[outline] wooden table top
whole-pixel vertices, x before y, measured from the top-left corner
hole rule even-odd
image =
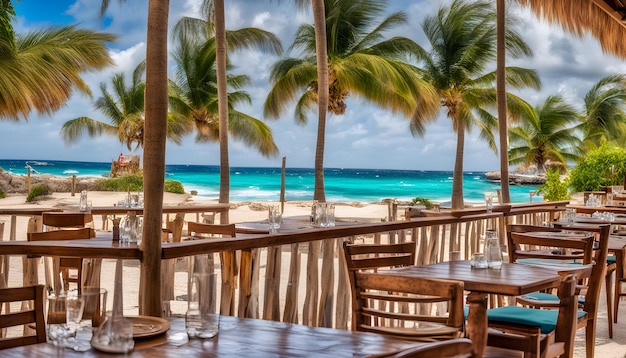
[[[162,208],[164,214],[171,213],[190,213],[213,212],[226,212],[230,210],[230,204],[224,204],[217,203],[213,204],[193,205],[164,205]],[[125,214],[129,212],[134,212],[137,214],[143,213],[144,208],[142,207],[107,206],[94,206],[91,210],[91,214],[99,215]]]
[[[531,265],[503,263],[501,269],[490,269],[472,268],[469,261],[447,261],[435,264],[419,266],[409,266],[378,271],[382,274],[389,275],[399,275],[407,277],[416,277],[446,279],[463,281],[465,289],[469,291],[516,296],[552,287],[556,287],[561,279],[557,269]]]
[[[219,334],[213,338],[204,340],[194,339],[185,342],[184,319],[177,317],[171,319],[171,326],[167,334],[143,341],[137,341],[135,349],[125,356],[132,357],[171,357],[176,356],[199,357],[346,357],[363,357],[371,354],[392,353],[422,344],[414,341],[409,341],[377,334],[315,327],[255,319],[246,319],[227,316],[221,316]],[[54,345],[44,343],[3,350],[2,357],[48,357],[55,356],[88,358],[93,357],[114,357],[115,355],[100,352],[92,348],[85,352],[74,352],[73,350],[61,348],[59,353]]]
[[[0,208],[0,215],[28,216],[40,216],[44,212],[60,212],[64,210],[58,208],[46,207],[24,208],[14,208],[6,207],[4,208]]]
[[[575,208],[577,213],[588,214],[592,214],[597,211],[600,212],[611,212],[617,214],[626,214],[626,207],[622,206],[605,205],[598,207],[589,207],[582,205],[567,205],[567,208]]]

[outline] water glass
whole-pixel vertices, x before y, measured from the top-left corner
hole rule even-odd
[[[492,192],[485,192],[484,195],[486,210],[487,213],[491,213],[493,208],[493,199],[494,193]]]
[[[84,303],[84,309],[82,317],[81,325],[96,328],[102,325],[102,324],[106,318],[106,305],[108,292],[106,289],[98,287],[84,287],[81,293]]]
[[[270,206],[268,210],[268,214],[269,232],[272,233],[277,233],[280,228],[282,219],[282,214],[279,206]]]
[[[312,226],[315,227],[321,227],[326,226],[327,222],[328,223],[326,215],[327,215],[327,205],[328,204],[324,203],[315,202],[313,205],[312,218]]]
[[[576,218],[576,209],[574,208],[566,208],[565,211],[565,215],[566,221],[568,224],[572,224],[575,222]]]
[[[83,316],[84,304],[83,297],[77,294],[71,294],[66,297],[66,319],[67,337],[75,337],[81,321]]]
[[[56,295],[50,295],[47,299],[46,324],[47,342],[57,346],[64,346],[66,340],[68,336],[66,324],[67,317],[66,308],[66,296]]]
[[[499,241],[497,233],[495,230],[487,230],[485,236],[485,247],[484,249],[485,259],[487,262],[487,267],[497,269],[501,268],[503,259],[502,250]]]
[[[188,309],[185,318],[185,325],[187,334],[189,338],[211,338],[217,335],[219,331],[219,324],[220,316],[216,313],[217,306],[211,297],[214,292],[210,289],[216,286],[217,275],[214,271],[213,273],[193,273],[192,281],[189,288],[188,301]]]
[[[482,253],[472,253],[471,267],[478,268],[487,268],[487,262],[485,259],[485,255]]]
[[[325,219],[324,226],[329,227],[335,227],[335,205],[330,203],[326,205],[326,214]]]

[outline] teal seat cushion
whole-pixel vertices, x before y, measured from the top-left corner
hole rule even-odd
[[[540,327],[541,333],[546,334],[552,332],[556,327],[558,315],[558,310],[547,309],[543,310],[516,306],[506,306],[488,310],[488,322],[494,322],[509,323],[522,325],[530,327]],[[586,313],[582,310],[578,310],[578,318],[583,317]]]
[[[528,294],[521,296],[526,299],[530,299],[534,300],[541,301],[555,302],[559,300],[558,296],[553,294],[543,293],[539,292],[536,292]],[[584,304],[585,300],[585,296],[579,296],[578,299],[579,304]]]
[[[611,264],[616,263],[616,256],[615,256],[612,255],[607,257],[607,264]]]

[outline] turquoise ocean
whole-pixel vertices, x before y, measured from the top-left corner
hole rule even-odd
[[[452,171],[443,171],[326,168],[325,173],[325,186],[327,201],[338,202],[378,202],[386,198],[395,198],[404,202],[420,196],[443,204],[450,201],[452,187]],[[280,197],[281,168],[245,167],[231,167],[231,183],[230,200],[234,202],[249,201],[277,201]],[[111,162],[86,162],[43,160],[0,160],[0,168],[15,174],[27,174],[27,164],[33,168],[32,175],[45,174],[57,176],[84,176],[109,177]],[[186,192],[194,190],[198,192],[199,199],[218,199],[219,191],[219,166],[209,165],[191,165],[167,164],[165,178],[181,182]],[[286,201],[312,200],[314,184],[314,170],[306,168],[286,168]],[[499,183],[486,180],[484,172],[465,172],[464,177],[464,197],[467,202],[483,202],[483,192],[500,189]],[[516,203],[529,201],[529,191],[535,190],[537,186],[510,186],[511,201]]]

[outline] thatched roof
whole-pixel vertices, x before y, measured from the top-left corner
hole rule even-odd
[[[560,24],[565,30],[581,36],[587,32],[598,39],[604,51],[626,60],[626,0],[517,0],[520,4],[529,6],[537,15],[546,19],[551,22]]]

